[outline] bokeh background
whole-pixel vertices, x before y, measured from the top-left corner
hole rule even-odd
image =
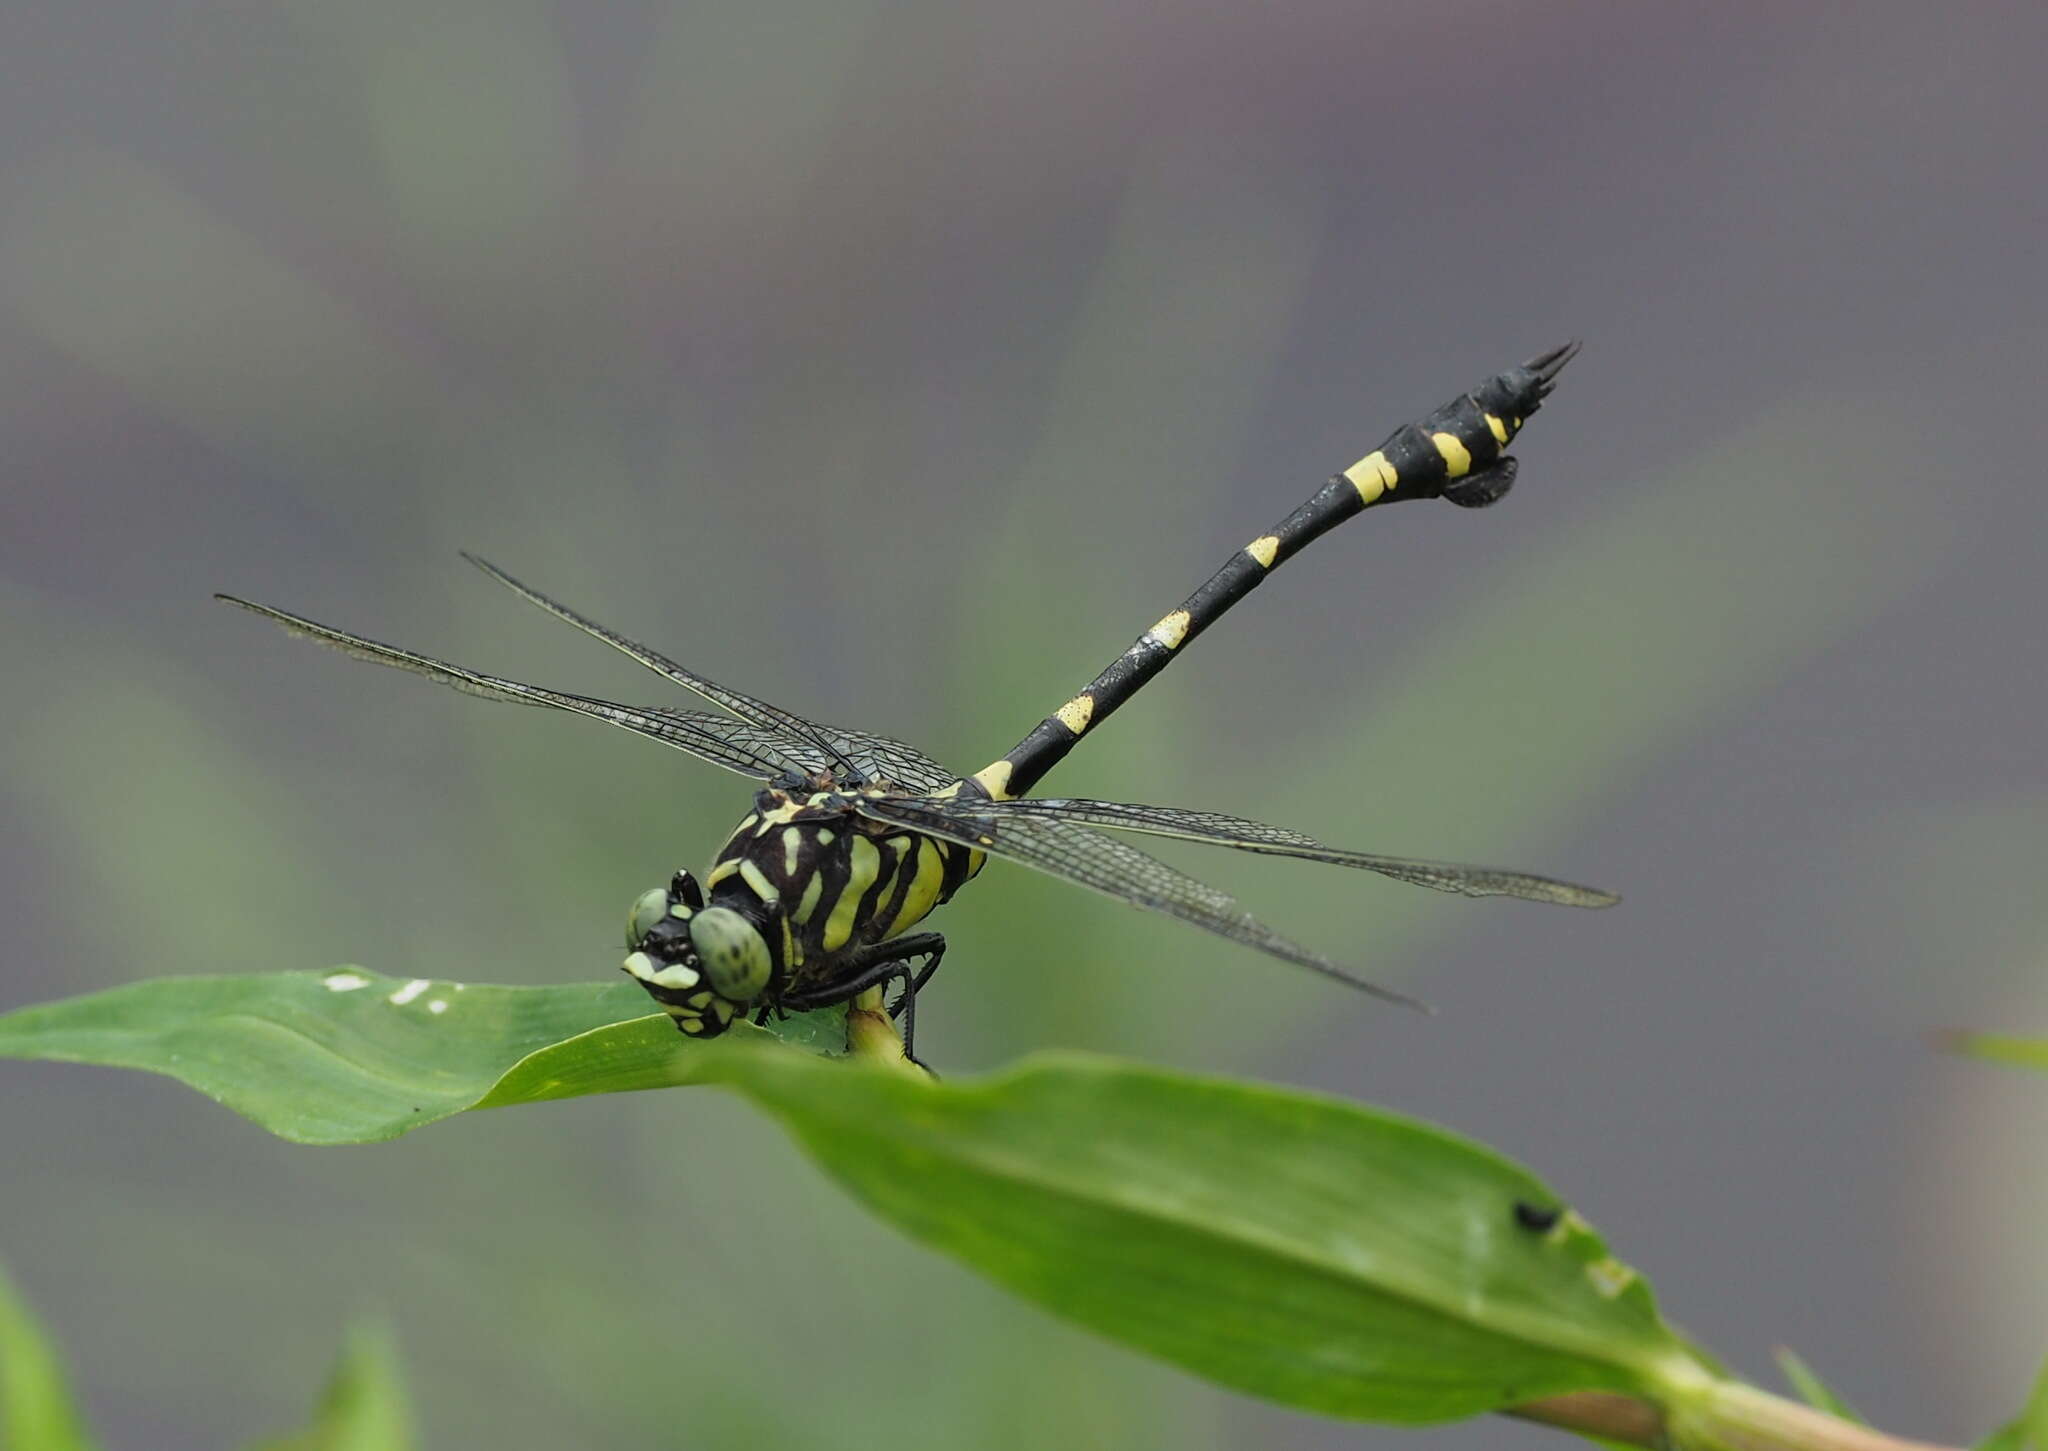
[[[1460,901],[1299,864],[1186,856],[1268,918],[1444,1008],[1434,1021],[1385,1009],[1198,934],[998,865],[940,917],[954,949],[920,1016],[927,1056],[956,1075],[1059,1044],[1310,1085],[1437,1119],[1532,1163],[1651,1276],[1678,1321],[1754,1376],[1790,1343],[1888,1428],[1953,1440],[2004,1417],[2048,1344],[2048,1084],[1932,1054],[1920,1035],[1946,1023],[2047,1031],[2041,415],[2045,9],[2025,4],[1038,3],[437,0],[93,0],[0,9],[0,905],[6,1006],[167,974],[332,967],[528,984],[608,976],[630,897],[709,853],[745,805],[744,784],[625,736],[477,702],[319,652],[207,600],[224,588],[503,673],[638,700],[662,689],[464,568],[466,546],[720,679],[815,715],[902,735],[969,770],[1003,749],[1235,548],[1410,415],[1567,336],[1590,344],[1522,445],[1523,482],[1499,509],[1381,512],[1314,548],[1060,770],[1058,789],[1256,814],[1369,849],[1509,863],[1616,886],[1628,900],[1605,915]],[[161,1081],[90,1069],[0,1064],[0,1249],[64,1342],[93,1415],[119,1447],[216,1449],[299,1420],[352,1317],[388,1317],[434,1447],[1394,1447],[1428,1434],[1319,1423],[1221,1393],[1057,1323],[869,1224],[744,1106],[709,1091],[590,1100],[464,1120],[373,1150],[294,1148]],[[1431,1439],[1503,1449],[1548,1433],[1492,1422]]]

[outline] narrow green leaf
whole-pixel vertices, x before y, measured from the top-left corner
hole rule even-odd
[[[1974,1451],[2048,1451],[2048,1363],[2044,1363],[2034,1382],[2026,1404],[2018,1415],[1978,1443]]]
[[[356,969],[329,972],[156,979],[0,1015],[0,1056],[135,1068],[170,1075],[286,1139],[311,1144],[357,1143],[391,1138],[466,1109],[691,1082],[691,1059],[705,1046],[685,1040],[632,982],[526,988],[387,978]],[[775,1032],[818,1051],[844,1041],[842,1012],[794,1016]]]
[[[986,1080],[936,1083],[738,1045],[718,1052],[715,1070],[781,1119],[821,1165],[881,1218],[1057,1313],[1228,1386],[1306,1410],[1353,1418],[1415,1423],[1453,1419],[1575,1389],[1662,1393],[1703,1384],[1710,1376],[1659,1319],[1649,1287],[1540,1181],[1491,1151],[1421,1123],[1319,1097],[1075,1055],[1042,1055]]]
[[[2048,1072],[2048,1039],[1972,1032],[1958,1030],[1932,1035],[1935,1046],[1949,1052],[1990,1062]]]
[[[57,1352],[4,1270],[0,1268],[0,1445],[19,1451],[94,1451],[98,1443],[90,1436],[76,1408]]]
[[[827,1171],[881,1218],[1059,1314],[1230,1387],[1324,1414],[1411,1423],[1452,1419],[1575,1389],[1607,1389],[1665,1400],[1709,1384],[1714,1372],[1660,1321],[1650,1289],[1543,1183],[1493,1152],[1425,1124],[1315,1096],[1071,1055],[1044,1055],[988,1079],[945,1082],[792,1050],[745,1025],[715,1043],[687,1043],[660,1016],[640,1015],[634,987],[518,989],[407,983],[350,973],[150,982],[0,1018],[0,1053],[121,1064],[172,1074],[289,1138],[326,1143],[385,1138],[464,1109],[690,1082],[725,1082],[773,1113]]]
[[[412,1451],[417,1442],[412,1414],[392,1337],[386,1328],[372,1325],[353,1328],[328,1382],[311,1424],[301,1431],[257,1442],[250,1451]]]
[[[2025,1436],[2031,1443],[2032,1451],[2048,1451],[2048,1361],[2044,1363],[2037,1376],[2020,1419],[2025,1428]]]
[[[1799,1355],[1787,1347],[1778,1347],[1774,1352],[1777,1363],[1787,1382],[1808,1405],[1853,1423],[1868,1424],[1866,1420],[1828,1386]]]

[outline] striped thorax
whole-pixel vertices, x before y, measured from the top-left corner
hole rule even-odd
[[[852,792],[815,781],[806,788],[763,790],[720,851],[701,886],[686,871],[637,900],[631,913],[624,970],[642,984],[690,1037],[717,1036],[737,1017],[837,980],[845,963],[911,929],[980,865],[969,849],[863,817],[854,807],[855,796],[887,797],[891,788],[877,783]]]

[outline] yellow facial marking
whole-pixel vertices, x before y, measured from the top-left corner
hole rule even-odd
[[[784,829],[782,836],[784,848],[784,858],[785,874],[793,879],[796,874],[804,835],[798,828],[791,826]]]
[[[1263,568],[1269,569],[1273,566],[1279,544],[1278,537],[1271,535],[1265,535],[1256,539],[1245,547],[1245,553],[1251,557]]]
[[[1431,434],[1431,440],[1446,463],[1447,478],[1454,479],[1464,476],[1471,468],[1471,456],[1464,444],[1454,435],[1445,432]]]
[[[1190,623],[1190,613],[1184,609],[1177,609],[1165,616],[1147,632],[1147,637],[1170,650],[1178,647],[1185,639]]]
[[[1399,474],[1382,452],[1376,450],[1345,471],[1344,475],[1354,486],[1365,504],[1373,504],[1387,491],[1397,487]]]
[[[1509,441],[1509,431],[1503,419],[1487,413],[1485,420],[1498,445],[1505,446]]]
[[[1095,702],[1091,695],[1084,693],[1070,700],[1057,711],[1056,718],[1077,736],[1085,731],[1092,717]]]
[[[757,864],[749,859],[741,859],[739,869],[740,877],[763,903],[775,903],[779,897],[778,889]]]
[[[875,881],[881,865],[880,854],[873,842],[864,836],[855,836],[849,845],[849,876],[835,904],[822,934],[821,943],[825,951],[832,952],[844,947],[851,937],[861,898]]]
[[[1013,765],[1006,758],[995,762],[975,773],[973,778],[993,800],[1010,800],[1008,785],[1013,773]]]
[[[696,986],[700,979],[698,972],[681,963],[658,966],[655,960],[644,952],[636,952],[625,960],[624,967],[629,974],[642,982],[680,990]]]

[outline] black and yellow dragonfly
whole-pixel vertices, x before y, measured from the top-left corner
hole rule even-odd
[[[1389,439],[1240,551],[1003,756],[963,777],[904,742],[807,719],[716,683],[570,609],[475,556],[464,557],[512,591],[719,709],[636,707],[488,675],[227,595],[218,597],[359,658],[413,671],[487,699],[556,708],[613,724],[762,783],[753,804],[700,881],[686,870],[636,899],[629,912],[625,967],[690,1037],[715,1037],[741,1016],[822,1008],[897,982],[908,1044],[916,995],[939,965],[946,942],[937,932],[911,930],[996,856],[1170,916],[1389,1000],[1415,1001],[1364,979],[1256,921],[1232,897],[1142,852],[1112,833],[1144,834],[1360,868],[1436,890],[1601,908],[1613,894],[1532,874],[1339,850],[1287,829],[1205,810],[1025,794],[1090,731],[1131,698],[1197,636],[1303,546],[1365,509],[1402,499],[1441,497],[1463,507],[1485,507],[1509,490],[1517,464],[1505,451],[1578,348],[1571,343],[1496,376]]]

